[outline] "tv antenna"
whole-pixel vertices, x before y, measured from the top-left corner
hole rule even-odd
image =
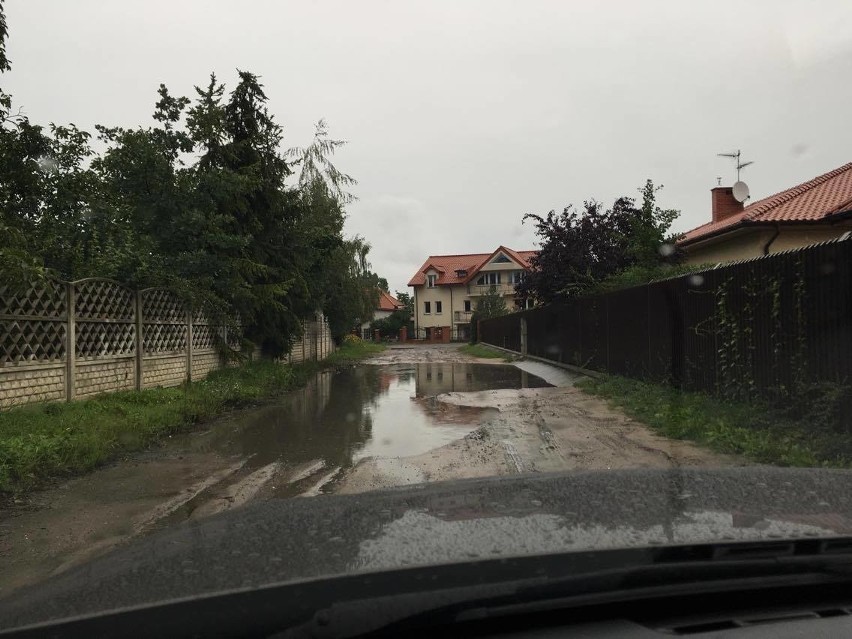
[[[736,164],[737,178],[737,182],[741,181],[740,180],[740,171],[744,168],[754,163],[753,161],[741,162],[741,152],[739,149],[735,152],[729,153],[724,153],[716,154],[720,157],[725,157],[734,159]]]

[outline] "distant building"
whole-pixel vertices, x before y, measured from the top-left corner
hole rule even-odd
[[[371,321],[387,318],[396,310],[402,309],[404,305],[386,291],[379,289],[379,300]],[[366,322],[361,325],[361,333],[363,339],[372,339],[370,328],[371,322]]]
[[[852,162],[787,190],[754,202],[746,206],[734,198],[731,187],[720,186],[712,189],[712,220],[688,232],[678,241],[678,245],[686,254],[686,262],[690,264],[721,263],[756,257],[833,239],[852,229]]]
[[[476,305],[476,300],[493,286],[505,297],[507,308],[513,310],[521,308],[527,302],[516,299],[515,286],[530,269],[529,260],[537,251],[515,251],[501,245],[491,254],[430,255],[408,283],[414,290],[414,321],[416,337],[444,341],[469,339],[471,317]]]

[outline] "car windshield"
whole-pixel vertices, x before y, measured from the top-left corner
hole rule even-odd
[[[494,2],[220,2],[9,0],[0,4],[0,603],[26,596],[43,620],[203,593],[328,576],[507,557],[689,543],[834,536],[852,533],[846,472],[852,460],[852,164],[849,149],[852,3],[836,2]]]

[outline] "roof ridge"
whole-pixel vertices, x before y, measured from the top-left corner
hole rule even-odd
[[[429,255],[427,259],[429,258],[448,257],[463,257],[485,255],[489,255],[493,254],[497,250],[503,248],[517,253],[532,252],[537,252],[539,249],[526,249],[520,250],[512,249],[503,245],[499,245],[495,251],[487,252],[474,253],[458,254],[445,254]]]
[[[826,173],[817,176],[812,179],[790,188],[776,193],[760,200],[743,209],[744,219],[753,220],[758,216],[767,212],[767,211],[793,199],[843,173],[852,169],[852,161]]]

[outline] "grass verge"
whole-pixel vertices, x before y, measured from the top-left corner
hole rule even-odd
[[[21,493],[52,477],[82,473],[123,454],[156,444],[169,435],[229,410],[278,395],[303,386],[312,374],[323,367],[355,362],[383,350],[379,344],[357,343],[344,345],[325,361],[286,365],[265,361],[253,362],[240,367],[214,371],[205,380],[178,387],[114,393],[75,402],[32,405],[0,412],[0,492]]]
[[[809,420],[790,420],[777,408],[767,403],[748,403],[723,400],[700,393],[684,392],[667,386],[612,376],[601,379],[586,379],[577,384],[582,390],[603,397],[656,432],[667,437],[694,441],[718,452],[741,455],[757,462],[788,466],[812,466],[849,467],[852,460],[852,436],[816,428]]]
[[[381,353],[386,349],[385,345],[378,343],[361,341],[355,342],[346,342],[337,350],[328,357],[325,362],[330,365],[338,365],[353,364],[365,358]]]
[[[462,352],[469,355],[480,358],[499,358],[509,362],[513,358],[509,354],[479,343],[475,344],[466,344],[459,349]]]

